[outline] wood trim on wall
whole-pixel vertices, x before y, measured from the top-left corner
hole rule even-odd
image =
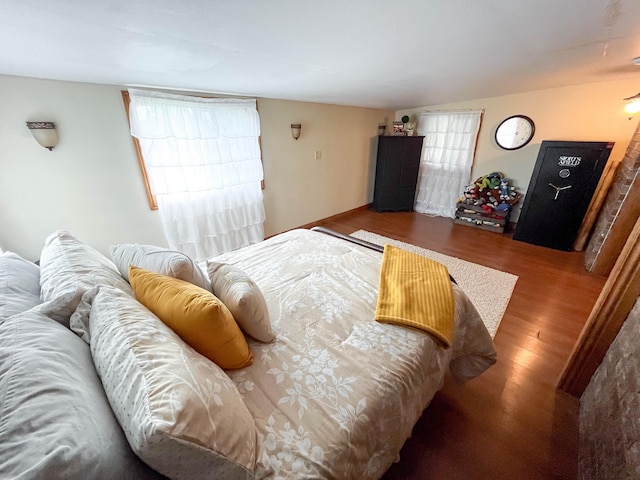
[[[640,214],[640,185],[636,184],[631,186],[624,201],[621,206],[614,223],[611,227],[607,237],[602,245],[591,269],[592,273],[605,276],[611,272],[619,255],[628,239]],[[640,176],[636,182],[640,182]]]
[[[156,198],[151,191],[148,175],[145,165],[139,142],[136,137],[132,136],[133,143],[138,161],[139,168],[140,168],[149,205],[151,210],[157,210],[158,206]],[[127,90],[121,91],[127,118],[130,126],[129,106],[130,104],[130,97]]]
[[[315,222],[306,224],[298,227],[297,228],[307,229],[316,226],[321,226],[339,218],[347,216],[356,212],[362,211],[366,210],[371,207],[371,204],[367,204],[362,206],[328,217],[322,219]]]
[[[621,162],[616,162],[608,161],[596,190],[593,196],[582,223],[573,247],[574,251],[583,251],[586,245],[592,230],[608,194],[610,190],[618,168]]]
[[[636,218],[635,224],[596,302],[569,359],[566,364],[557,384],[558,388],[576,397],[580,397],[588,385],[593,375],[602,361],[610,345],[615,338],[637,300],[640,295],[640,218]]]
[[[315,222],[310,223],[296,227],[294,229],[309,229],[315,226],[321,226],[330,223],[334,220],[350,215],[357,212],[366,210],[370,208],[373,204],[367,204],[362,206],[328,217],[322,219]],[[271,236],[278,235],[275,234]],[[278,233],[284,233],[280,232]]]

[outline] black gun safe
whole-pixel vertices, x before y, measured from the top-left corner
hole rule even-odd
[[[543,141],[541,145],[513,238],[520,241],[570,252],[576,239],[578,232],[613,146],[613,142],[589,142]]]

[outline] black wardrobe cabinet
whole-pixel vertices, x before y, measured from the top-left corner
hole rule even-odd
[[[423,139],[423,136],[379,136],[374,191],[373,207],[378,211],[413,211]]]
[[[543,141],[541,145],[513,238],[528,243],[568,251],[572,249],[582,222],[614,144],[610,142],[589,142]]]

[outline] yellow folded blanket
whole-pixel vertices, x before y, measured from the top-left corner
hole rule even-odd
[[[454,303],[452,287],[447,268],[443,265],[423,256],[386,244],[384,249],[375,319],[380,322],[408,326],[425,331],[444,347],[448,348],[451,344],[454,326]]]

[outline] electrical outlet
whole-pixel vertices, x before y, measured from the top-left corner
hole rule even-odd
[[[320,150],[316,150],[315,152],[314,150],[314,158],[315,160],[319,160],[322,159],[322,152]]]

